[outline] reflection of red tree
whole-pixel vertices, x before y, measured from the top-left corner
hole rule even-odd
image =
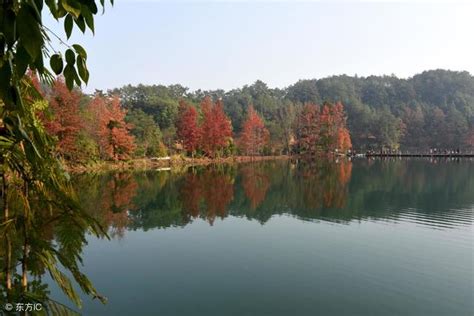
[[[345,185],[346,184],[348,183],[351,177],[352,171],[352,163],[349,161],[344,161],[339,164],[339,177],[341,184]]]
[[[270,184],[268,177],[263,173],[258,171],[254,166],[251,166],[242,168],[242,173],[243,177],[242,184],[246,197],[250,200],[251,207],[254,211],[264,200],[267,192],[269,188]]]
[[[312,178],[308,175],[308,172],[304,172],[302,179],[304,180],[302,184],[302,190],[304,205],[309,208],[316,209],[320,208],[322,204],[321,199],[321,194],[322,192],[321,187],[323,186],[318,178],[318,174],[315,172],[313,173]]]
[[[202,178],[201,185],[203,196],[207,206],[207,219],[212,224],[216,216],[225,217],[227,212],[227,208],[233,198],[233,178],[229,175],[217,172],[216,170],[211,172],[206,172]]]
[[[324,206],[328,208],[342,208],[346,205],[348,190],[347,185],[350,179],[352,171],[352,162],[344,160],[336,165],[334,169],[334,176],[329,177],[327,180],[327,189],[324,196]]]
[[[202,198],[206,205],[207,210],[205,216],[208,221],[212,225],[217,215],[223,218],[227,215],[227,208],[233,198],[233,176],[214,170],[208,170],[204,172],[195,174],[191,173],[186,176],[180,191],[183,203],[183,211],[187,213],[187,216],[198,217],[200,213],[200,204]]]
[[[197,174],[193,173],[188,173],[185,178],[184,183],[180,191],[182,198],[184,209],[185,212],[195,218],[199,216],[199,205],[201,198],[201,191],[200,180]]]
[[[336,164],[332,163],[325,163],[322,165],[310,166],[297,175],[303,180],[302,184],[303,198],[306,206],[314,209],[323,208],[343,208],[347,200],[348,190],[347,186],[350,180],[352,171],[352,163],[345,160]]]
[[[128,212],[134,208],[132,201],[137,192],[138,185],[134,178],[131,174],[122,173],[120,174],[114,174],[112,178],[107,183],[104,188],[101,207],[103,214],[101,218],[104,227],[112,228],[112,235],[123,236],[124,231],[129,222]]]
[[[119,238],[123,237],[125,230],[125,229],[129,223],[129,219],[127,211],[123,211],[118,213],[108,212],[104,215],[104,220],[111,231],[111,236],[114,237],[119,237]]]

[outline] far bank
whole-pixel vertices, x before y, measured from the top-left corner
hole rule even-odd
[[[220,158],[192,158],[176,155],[174,156],[155,158],[147,158],[133,159],[125,161],[104,161],[88,164],[70,164],[66,165],[66,170],[72,173],[88,173],[86,172],[98,173],[112,171],[140,171],[173,168],[179,168],[191,166],[198,166],[214,164],[229,164],[251,162],[257,161],[280,160],[286,160],[291,158],[292,156],[287,155],[269,156],[235,156]]]

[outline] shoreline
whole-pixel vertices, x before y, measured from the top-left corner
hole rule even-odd
[[[65,167],[66,171],[75,174],[80,174],[89,172],[96,173],[115,171],[142,171],[172,168],[181,168],[195,166],[203,166],[215,164],[229,164],[254,162],[259,161],[282,160],[287,160],[292,158],[292,156],[286,155],[279,155],[277,156],[236,156],[221,158],[193,158],[178,156],[172,156],[167,159],[158,159],[146,158],[134,159],[126,161],[103,161],[88,165],[66,165]]]
[[[73,174],[94,173],[101,173],[115,171],[135,171],[162,170],[167,170],[191,167],[194,166],[205,166],[215,164],[237,164],[264,161],[286,160],[302,158],[305,159],[314,159],[314,156],[288,155],[275,155],[273,156],[234,156],[222,158],[194,158],[178,156],[174,156],[163,158],[140,158],[123,161],[102,161],[88,165],[74,164],[65,164],[65,170]],[[353,159],[362,158],[408,158],[412,157],[433,158],[472,158],[474,155],[470,154],[454,155],[404,154],[405,155],[386,154],[365,154],[362,156],[349,157]],[[340,157],[348,157],[345,155],[336,155]]]

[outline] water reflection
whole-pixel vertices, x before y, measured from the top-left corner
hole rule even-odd
[[[218,302],[222,303],[219,313],[229,307],[237,295],[249,304],[248,311],[271,307],[289,314],[296,305],[302,311],[308,299],[320,298],[319,304],[312,304],[307,314],[315,314],[314,306],[328,308],[324,314],[341,314],[330,309],[346,306],[356,309],[365,306],[389,306],[395,314],[407,314],[396,309],[405,306],[407,310],[436,310],[442,302],[445,310],[472,310],[468,296],[472,288],[469,278],[472,274],[472,230],[474,203],[474,164],[468,160],[385,159],[371,160],[352,160],[279,161],[199,167],[168,172],[112,173],[104,175],[81,175],[74,180],[82,206],[105,227],[114,239],[126,238],[117,242],[92,238],[88,239],[86,230],[74,230],[69,218],[52,223],[57,214],[44,212],[44,225],[34,234],[42,244],[30,243],[30,253],[40,252],[35,248],[57,244],[64,258],[73,258],[80,263],[83,249],[89,276],[101,286],[105,295],[110,297],[111,304],[103,307],[91,302],[86,303],[87,308],[97,309],[94,315],[116,314],[103,312],[108,309],[132,315],[136,305],[145,302],[146,314],[157,314],[156,305],[168,314],[176,314],[176,306],[191,309],[201,303],[204,316]],[[44,301],[50,297],[50,290],[45,282],[45,267],[32,257],[28,269],[31,279],[31,292]],[[130,304],[130,293],[139,293],[140,301]],[[269,304],[263,305],[259,295],[264,295]],[[16,262],[21,259],[21,252],[14,252]],[[0,287],[0,303],[6,298]],[[284,293],[279,290],[286,286],[292,290]],[[5,251],[0,247],[0,263]],[[191,275],[182,271],[201,271]],[[14,247],[21,249],[18,241],[14,241]],[[186,229],[166,229],[171,227],[186,227]],[[84,247],[87,238],[91,243]]]
[[[83,203],[92,215],[97,217],[119,240],[108,241],[92,238],[84,253],[87,273],[109,300],[109,304],[103,306],[94,301],[86,301],[84,314],[91,315],[219,315],[225,313],[235,315],[255,314],[262,315],[314,314],[331,315],[468,315],[472,314],[472,238],[474,195],[474,164],[467,160],[456,161],[416,159],[370,160],[352,160],[283,161],[202,167],[168,172],[117,173],[100,176],[82,176],[76,179]],[[53,297],[65,301],[53,292]]]
[[[223,219],[227,216],[227,210],[234,197],[234,177],[232,172],[226,172],[226,168],[213,168],[200,172],[192,171],[186,175],[180,185],[180,199],[183,205],[182,211],[186,219],[201,217],[207,219],[212,226],[216,217]]]
[[[249,200],[251,209],[254,210],[264,201],[268,190],[270,186],[270,180],[262,165],[248,165],[250,166],[245,166],[241,169],[242,177],[242,186],[245,193],[246,198]]]
[[[81,179],[77,183],[77,191],[81,202],[84,209],[89,210],[92,216],[97,219],[102,226],[107,228],[111,237],[122,237],[126,228],[130,225],[130,221],[129,212],[136,208],[133,201],[137,194],[138,184],[135,176],[129,173],[118,173],[105,176],[91,176]]]
[[[421,160],[357,160],[353,162],[347,160],[283,161],[244,164],[235,166],[225,165],[190,168],[183,172],[120,173],[103,176],[82,176],[76,180],[83,203],[115,237],[121,237],[126,229],[147,229],[184,226],[198,218],[202,218],[212,225],[230,215],[244,217],[264,223],[274,215],[287,214],[306,220],[321,220],[343,222],[368,219],[373,220],[410,221],[433,227],[450,227],[460,225],[470,225],[473,219],[472,208],[474,201],[474,171],[472,163],[468,161],[449,162]]]

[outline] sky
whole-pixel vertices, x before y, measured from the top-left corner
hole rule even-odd
[[[397,2],[378,1],[374,2],[354,1],[223,1],[159,1],[115,0],[115,6],[107,6],[104,14],[96,17],[94,37],[89,30],[85,36],[76,28],[68,44],[81,43],[88,52],[88,65],[91,75],[86,91],[105,90],[129,84],[181,84],[192,89],[234,89],[261,79],[271,87],[286,87],[301,79],[311,79],[343,74],[361,76],[391,74],[405,78],[430,69],[466,70],[474,75],[474,41],[472,36],[474,28],[474,2],[445,2],[427,3],[427,1]],[[44,22],[56,34],[65,39],[64,28],[50,17]],[[64,51],[65,47],[55,43],[55,48]]]

